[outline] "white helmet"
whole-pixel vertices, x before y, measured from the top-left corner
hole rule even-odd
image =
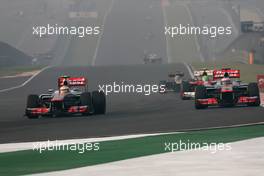
[[[70,88],[67,86],[64,86],[60,87],[60,93],[62,94],[66,94],[70,92]]]

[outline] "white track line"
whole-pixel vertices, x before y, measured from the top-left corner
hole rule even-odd
[[[195,43],[197,51],[198,52],[200,56],[200,59],[203,63],[205,60],[205,59],[202,54],[198,40],[197,35],[194,35]],[[194,22],[192,14],[190,9],[188,5],[187,4],[183,4],[183,6],[186,10],[190,18],[191,24],[194,25],[195,25]]]
[[[139,176],[143,175],[150,176],[195,176],[199,175],[208,176],[222,176],[226,175],[239,176],[247,176],[251,175],[258,176],[263,175],[263,171],[264,153],[263,149],[264,141],[264,137],[249,139],[226,144],[223,148],[209,149],[206,147],[198,148],[191,150],[179,151],[152,155],[107,163],[91,166],[87,166],[65,170],[59,171],[54,171],[37,174],[39,176],[61,176],[72,175],[79,176],[83,175],[96,176],[107,176],[111,175],[118,176]]]
[[[194,37],[196,49],[199,54],[200,58],[200,59],[203,63],[205,60],[201,52],[200,46],[198,40],[197,36],[195,35]],[[172,61],[171,53],[170,51],[170,47],[167,36],[165,37],[166,39],[166,47],[167,51],[168,63],[171,63]],[[186,4],[182,3],[181,2],[181,6],[183,6],[186,10],[190,18],[191,24],[195,25],[194,24],[194,21],[190,10],[188,6]],[[162,6],[163,17],[164,19],[165,26],[169,25],[168,24],[167,16],[166,11],[164,6]]]
[[[49,141],[51,143],[55,143],[59,145],[62,145],[82,143],[102,142],[107,141],[119,140],[128,139],[145,137],[152,136],[165,135],[170,134],[174,134],[183,133],[181,132],[172,132],[168,133],[162,133],[144,134],[127,135],[108,137],[101,137],[89,138],[77,139],[61,140]],[[41,144],[46,144],[48,141],[39,141],[37,142],[28,142],[14,143],[0,144],[0,153],[9,152],[19,151],[26,150],[32,150],[34,146],[34,144],[39,143],[37,144],[43,145]]]
[[[99,38],[98,38],[96,47],[92,62],[92,66],[95,66],[95,64],[98,52],[102,38],[102,37],[104,33],[104,28],[106,21],[106,20],[108,16],[112,10],[115,0],[112,0],[109,8],[105,14],[103,20],[102,28],[101,33],[99,36]]]
[[[0,93],[6,92],[16,89],[21,88],[25,86],[27,84],[34,78],[40,74],[40,73],[49,68],[50,68],[50,66],[46,66],[48,67],[45,67],[38,72],[32,76],[27,80],[23,83],[17,86],[12,87],[0,90]]]
[[[257,12],[259,15],[261,19],[262,22],[264,19],[264,14],[259,8],[255,7]]]
[[[168,62],[169,63],[173,62],[172,61],[171,52],[170,51],[170,47],[167,35],[165,35],[166,43],[166,49]],[[165,26],[164,27],[168,25],[168,23],[166,11],[164,5],[161,4],[163,16]]]
[[[194,76],[193,71],[190,65],[189,66],[186,62],[182,63],[184,64],[188,71],[192,79],[194,79]]]
[[[264,125],[264,122],[260,122],[258,123],[249,123],[237,125],[223,126],[206,128],[202,128],[186,129],[176,132],[160,132],[149,134],[136,134],[108,137],[100,137],[88,138],[78,139],[60,140],[50,141],[52,144],[52,142],[63,143],[63,145],[80,143],[97,142],[102,142],[106,141],[119,140],[137,138],[152,136],[166,135],[173,134],[177,134],[181,133],[197,131],[206,130],[215,130],[225,128],[230,128],[243,127],[257,125]],[[38,141],[34,142],[30,142],[12,143],[0,144],[0,153],[11,152],[26,150],[32,150],[34,146],[34,144],[38,143],[39,144],[45,144],[49,141]]]
[[[220,8],[222,12],[227,18],[229,22],[234,30],[235,34],[235,38],[237,38],[239,35],[239,30],[238,30],[236,25],[235,25],[233,20],[229,13],[225,10],[227,9],[225,9],[222,7]]]

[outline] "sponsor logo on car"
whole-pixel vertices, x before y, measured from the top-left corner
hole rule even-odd
[[[264,92],[264,75],[257,75],[257,79],[259,87],[261,92]]]
[[[260,92],[261,106],[263,106],[264,108],[264,75],[257,75],[257,79]]]

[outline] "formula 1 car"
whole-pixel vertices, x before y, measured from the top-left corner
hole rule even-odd
[[[161,64],[162,62],[162,58],[157,55],[158,54],[152,53],[150,54],[145,54],[144,56],[143,63],[146,64]]]
[[[200,85],[196,87],[195,92],[195,109],[203,109],[209,106],[213,106],[230,107],[237,105],[258,106],[260,105],[260,100],[258,84],[254,83],[245,84],[238,80],[233,80],[240,78],[240,70],[225,69],[220,70],[214,70],[213,74],[213,78],[216,84],[208,85]]]
[[[101,114],[105,114],[106,108],[106,98],[104,92],[94,91],[91,93],[87,91],[87,82],[86,78],[82,77],[75,77],[63,76],[58,78],[58,87],[59,89],[55,91],[49,89],[49,93],[38,95],[29,95],[27,99],[27,106],[25,112],[25,114],[28,118],[33,119],[37,118],[41,116],[52,116],[50,117],[59,116],[73,115],[77,114],[82,115]]]
[[[160,91],[160,93],[175,92],[179,92],[180,90],[180,86],[181,86],[184,74],[183,72],[177,71],[176,73],[170,74],[167,76],[171,79],[167,80],[163,80],[159,82],[160,86],[158,87],[161,87],[161,85],[164,87],[165,91]]]
[[[195,90],[196,86],[207,84],[209,84],[210,85],[212,80],[211,78],[213,75],[213,70],[209,70],[205,68],[197,71],[194,71],[194,79],[187,80],[182,81],[180,89],[180,95],[182,100],[187,100],[194,99],[195,95]],[[202,77],[205,72],[209,78],[209,80],[207,81],[202,80]]]

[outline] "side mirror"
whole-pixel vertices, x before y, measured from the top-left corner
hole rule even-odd
[[[49,94],[50,93],[53,93],[54,91],[54,89],[48,89]]]
[[[213,85],[217,84],[217,81],[211,81],[212,86]]]
[[[235,82],[239,85],[243,82],[240,80],[238,80]]]
[[[73,91],[77,92],[80,91],[82,91],[78,88],[74,88]]]

